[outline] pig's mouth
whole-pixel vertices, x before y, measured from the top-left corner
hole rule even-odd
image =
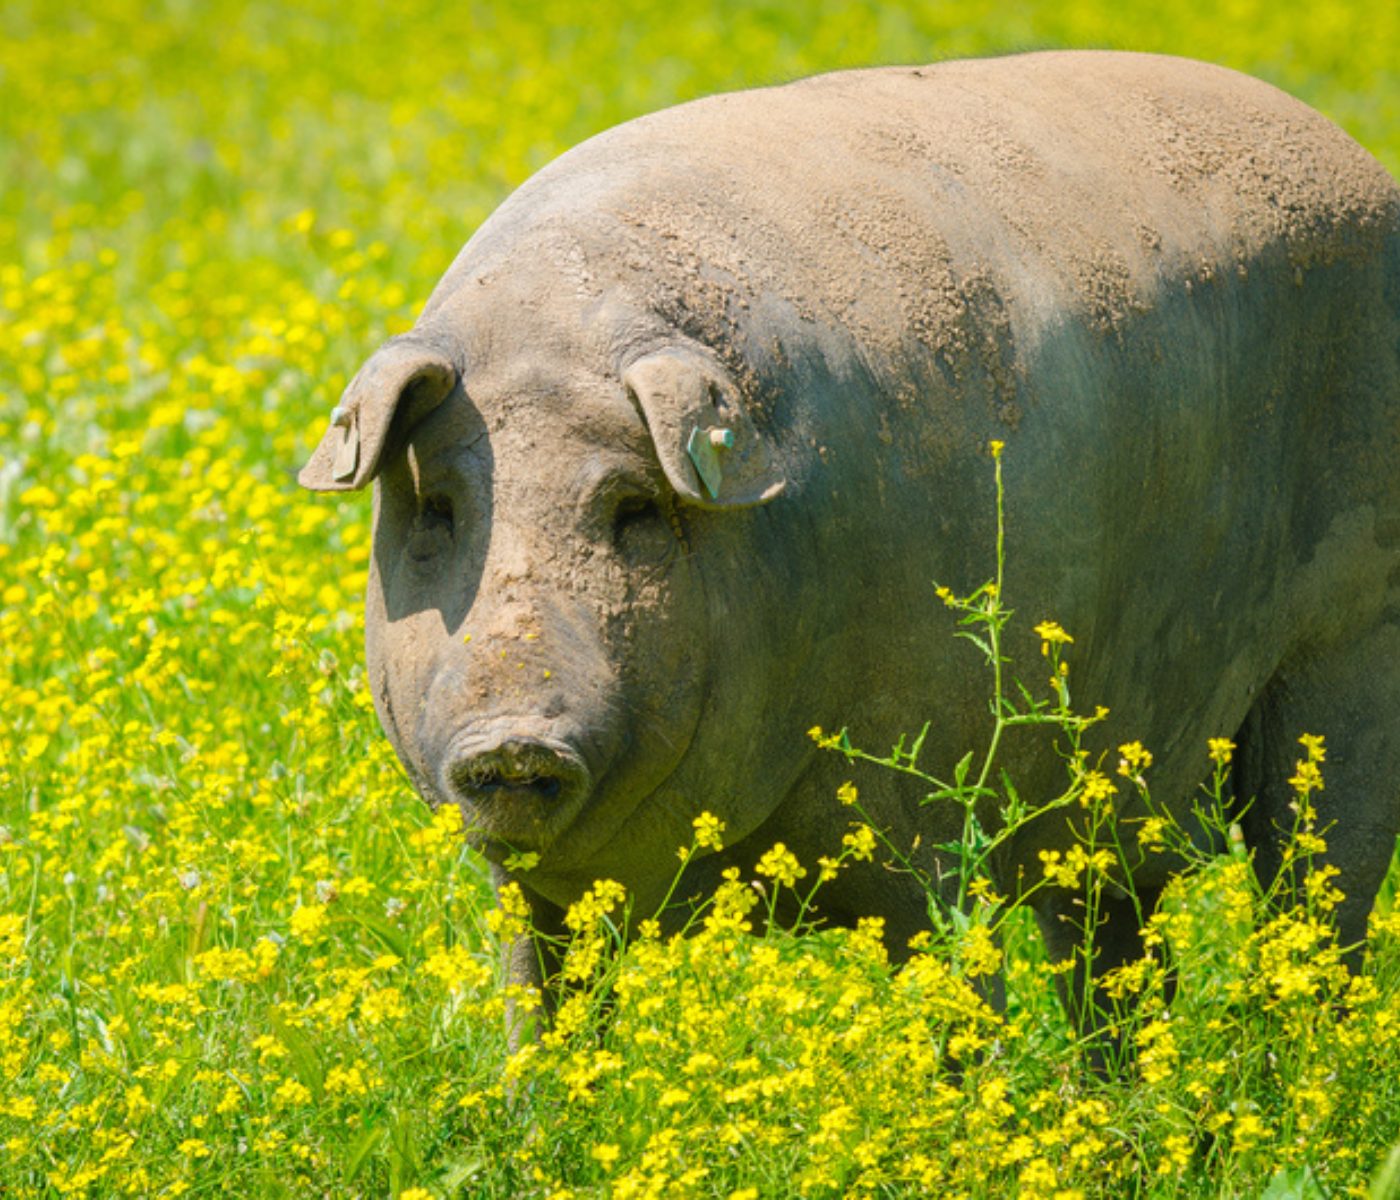
[[[573,821],[592,786],[592,774],[580,754],[565,742],[548,737],[468,731],[454,740],[439,776],[441,792],[461,807],[469,835],[492,857],[515,850],[544,850]]]

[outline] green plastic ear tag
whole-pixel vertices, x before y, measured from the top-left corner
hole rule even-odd
[[[701,430],[698,426],[693,428],[687,442],[686,451],[712,499],[718,499],[723,478],[723,469],[720,457],[722,451],[734,447],[734,432],[728,428],[718,427]]]
[[[342,482],[353,478],[358,467],[360,444],[357,411],[347,411],[338,405],[332,415],[332,426],[340,429],[340,442],[336,452],[333,467],[333,474],[335,479]]]

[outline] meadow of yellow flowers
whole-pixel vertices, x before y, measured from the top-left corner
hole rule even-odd
[[[1400,1196],[1400,924],[1391,874],[1359,973],[1349,972],[1329,934],[1327,875],[1306,871],[1293,902],[1266,908],[1243,860],[1206,862],[1150,922],[1149,957],[1114,979],[1119,1036],[1135,1063],[1119,1073],[1090,1071],[1053,995],[1056,971],[1015,913],[992,943],[992,898],[974,885],[969,920],[891,973],[877,929],[752,936],[777,888],[809,889],[838,864],[802,864],[775,850],[760,882],[730,881],[686,940],[664,941],[649,926],[623,955],[612,930],[626,900],[603,880],[575,910],[567,971],[575,987],[551,1033],[507,1057],[498,948],[521,918],[509,892],[498,906],[451,816],[428,817],[378,734],[359,661],[369,502],[329,503],[298,492],[292,478],[365,350],[406,326],[459,245],[507,191],[569,144],[625,118],[696,95],[841,66],[1057,45],[1108,45],[1201,55],[1263,75],[1323,109],[1400,171],[1400,7],[1268,0],[982,4],[767,0],[511,4],[507,1],[5,0],[0,28],[0,1196],[662,1197],[883,1196]],[[1005,958],[1007,1006],[994,1012],[980,986]],[[1300,780],[1326,770],[1322,742],[1300,746]],[[1124,748],[1128,776],[1150,771],[1150,748]],[[847,855],[879,853],[872,834],[856,832]],[[949,636],[931,593],[928,636]],[[697,845],[723,833],[700,821]]]

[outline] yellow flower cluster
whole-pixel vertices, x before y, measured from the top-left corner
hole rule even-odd
[[[1057,622],[1046,620],[1033,627],[1035,632],[1042,642],[1042,654],[1048,656],[1051,646],[1072,644],[1074,640]]]

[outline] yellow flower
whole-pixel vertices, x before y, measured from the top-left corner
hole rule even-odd
[[[1074,639],[1055,621],[1043,621],[1034,627],[1034,631],[1042,640],[1042,654],[1048,656],[1050,645],[1056,645],[1071,644]]]
[[[1143,747],[1140,741],[1133,741],[1119,746],[1121,756],[1117,772],[1122,776],[1131,778],[1152,765],[1153,758],[1150,752]]]
[[[1314,791],[1323,790],[1324,782],[1317,759],[1310,758],[1296,762],[1296,774],[1288,780],[1290,785],[1299,796],[1304,797]]]
[[[1081,780],[1083,788],[1080,798],[1080,805],[1087,808],[1106,800],[1117,792],[1117,788],[1106,775],[1094,770],[1084,772]]]
[[[274,1107],[281,1108],[288,1108],[304,1105],[310,1102],[311,1096],[310,1090],[298,1081],[293,1079],[287,1079],[274,1093],[272,1099]]]
[[[7,1102],[0,1102],[0,1115],[6,1115],[21,1121],[32,1121],[38,1113],[38,1103],[35,1097],[31,1095],[26,1095]],[[128,1114],[131,1110],[131,1093],[127,1092]]]
[[[1232,1138],[1235,1149],[1242,1152],[1246,1151],[1265,1139],[1268,1135],[1267,1125],[1254,1113],[1246,1113],[1237,1117],[1234,1124]]]
[[[590,1156],[598,1162],[605,1168],[609,1168],[616,1162],[620,1155],[620,1148],[617,1144],[609,1143],[599,1143],[590,1150]]]
[[[307,904],[299,907],[292,913],[289,924],[292,936],[302,942],[312,942],[319,936],[327,922],[326,906],[318,904]]]
[[[506,942],[523,933],[527,926],[530,913],[529,903],[519,885],[512,880],[497,891],[497,907],[487,911],[484,918],[487,929]]]
[[[352,1065],[348,1067],[334,1067],[326,1074],[325,1089],[329,1095],[362,1096],[368,1092],[369,1086],[359,1065]]]
[[[17,914],[0,914],[0,960],[18,957],[24,944],[25,934],[25,918]]]
[[[154,1106],[148,1097],[142,1085],[138,1083],[127,1088],[123,1096],[123,1102],[127,1119],[130,1123],[137,1123],[146,1115],[154,1111]]]
[[[1137,1032],[1136,1039],[1139,1049],[1138,1065],[1143,1079],[1148,1084],[1160,1083],[1169,1078],[1175,1069],[1179,1059],[1179,1051],[1173,1030],[1165,1019],[1154,1019]]]
[[[872,859],[877,842],[876,835],[871,827],[861,823],[843,837],[843,845],[856,860],[868,861]]]
[[[1144,820],[1137,834],[1138,843],[1147,848],[1156,848],[1162,846],[1165,827],[1165,820],[1160,817],[1152,817]]]
[[[400,990],[391,986],[370,992],[361,1002],[361,1018],[368,1025],[373,1026],[400,1019],[406,1015],[408,1010]]]
[[[1170,1134],[1164,1140],[1164,1156],[1159,1162],[1156,1173],[1162,1176],[1178,1176],[1189,1164],[1194,1144],[1193,1139],[1185,1134]]]
[[[1304,831],[1299,833],[1295,840],[1297,854],[1308,855],[1318,855],[1326,853],[1327,845],[1325,839],[1313,833]]]
[[[855,785],[851,781],[847,781],[838,787],[836,794],[838,800],[842,805],[849,806],[854,805],[858,799],[858,791]]]
[[[271,974],[275,966],[279,953],[279,948],[276,942],[265,936],[254,945],[254,957],[256,964],[256,974],[259,979],[265,979]]]
[[[964,936],[961,947],[963,970],[968,978],[993,974],[1000,969],[1002,957],[1001,951],[996,945],[990,930],[987,926],[976,924],[970,927]]]
[[[781,886],[793,887],[799,879],[805,877],[807,872],[783,843],[778,842],[756,863],[756,870],[761,874],[768,876]]]
[[[1230,763],[1233,751],[1236,747],[1234,743],[1227,738],[1220,737],[1208,739],[1209,758],[1222,766]]]
[[[423,962],[422,971],[437,978],[443,986],[451,991],[459,992],[467,988],[478,988],[484,986],[492,977],[492,969],[474,957],[466,945],[458,943],[450,947],[435,951]]]
[[[1096,850],[1092,854],[1086,851],[1082,845],[1074,844],[1065,855],[1056,850],[1040,850],[1039,854],[1045,877],[1057,885],[1068,890],[1077,890],[1080,886],[1081,877],[1086,870],[1100,875],[1112,867],[1114,861],[1112,853],[1105,849]]]
[[[702,847],[707,847],[717,850],[722,849],[722,835],[726,827],[725,822],[707,811],[697,816],[693,822],[696,844]]]

